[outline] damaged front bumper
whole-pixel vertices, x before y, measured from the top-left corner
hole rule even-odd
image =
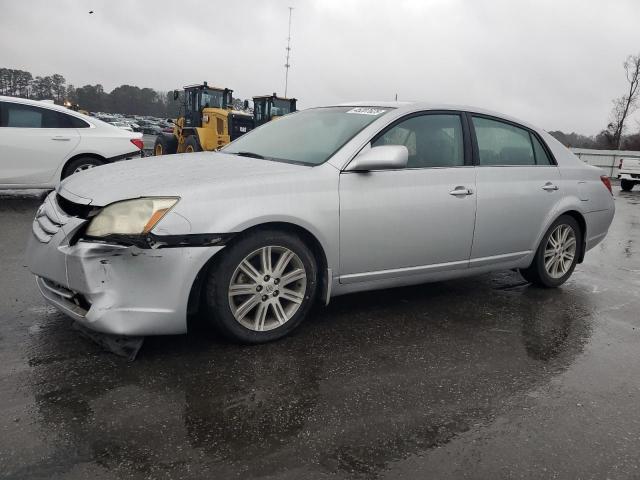
[[[38,287],[46,301],[88,328],[101,332],[120,335],[153,335],[186,333],[187,328],[187,310],[189,295],[197,275],[205,264],[224,247],[218,246],[179,247],[155,249],[73,240],[87,220],[67,215],[58,207],[54,192],[48,196],[34,219],[33,230],[28,242],[27,255],[29,269],[35,274]]]

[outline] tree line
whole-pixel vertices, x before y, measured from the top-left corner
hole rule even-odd
[[[78,105],[83,110],[132,115],[150,115],[158,117],[173,117],[177,115],[180,103],[173,100],[173,92],[163,92],[152,89],[128,85],[122,85],[107,93],[101,84],[78,87],[66,83],[66,79],[60,74],[34,77],[30,72],[14,69],[0,68],[0,95],[13,96],[40,100],[51,99],[60,104],[67,102]],[[623,95],[613,100],[613,106],[607,126],[595,136],[589,136],[559,131],[548,132],[566,146],[580,148],[640,150],[640,122],[636,126],[638,131],[627,135],[629,117],[636,111],[640,97],[640,54],[628,56],[623,65],[628,87]],[[242,109],[242,100],[234,98],[234,108]]]
[[[640,54],[636,55],[629,55],[623,64],[627,85],[626,92],[621,96],[614,99],[608,125],[595,136],[585,136],[573,132],[568,134],[560,131],[548,132],[566,146],[580,148],[624,150],[631,150],[640,151],[640,122],[636,122],[636,132],[628,134],[629,128],[628,124],[629,118],[637,109],[640,98]]]
[[[101,84],[78,87],[66,83],[66,79],[61,74],[56,74],[44,76],[33,76],[29,71],[5,68],[0,68],[0,95],[11,96],[41,100],[54,100],[58,105],[67,102],[78,105],[80,109],[95,112],[118,113],[128,115],[149,115],[159,117],[175,117],[179,107],[179,102],[173,101],[173,92],[162,92],[149,88],[142,88],[125,84],[115,88],[110,92],[106,92]]]

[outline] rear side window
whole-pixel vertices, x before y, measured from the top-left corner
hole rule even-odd
[[[541,165],[554,165],[541,143],[535,135],[531,135],[533,143],[535,156],[536,164]]]
[[[472,117],[477,140],[480,165],[518,165],[523,166],[536,164],[536,159],[530,134],[527,130],[499,121],[478,117]]]
[[[372,147],[384,145],[403,145],[407,147],[409,155],[407,168],[452,167],[464,165],[464,150],[463,133],[460,116],[456,114],[424,114],[426,115],[413,116],[393,126],[372,142]]]
[[[89,124],[81,119],[53,110],[9,102],[2,102],[0,105],[0,127],[25,128],[88,128]]]

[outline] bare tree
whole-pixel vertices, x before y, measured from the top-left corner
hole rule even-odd
[[[613,144],[616,149],[620,149],[622,135],[623,135],[627,118],[634,112],[637,107],[638,96],[640,95],[640,54],[628,56],[624,63],[625,73],[629,88],[627,93],[613,101],[614,106],[611,113],[611,121],[608,126],[608,130],[611,135]]]

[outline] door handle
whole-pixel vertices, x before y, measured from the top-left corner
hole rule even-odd
[[[52,140],[57,141],[69,141],[72,139],[69,137],[59,136],[58,136],[51,137]]]
[[[547,182],[542,188],[543,190],[548,191],[555,191],[559,189],[560,188],[556,185],[550,182]]]
[[[461,186],[456,186],[455,189],[449,192],[450,195],[459,196],[465,196],[473,194],[473,190],[472,189]]]

